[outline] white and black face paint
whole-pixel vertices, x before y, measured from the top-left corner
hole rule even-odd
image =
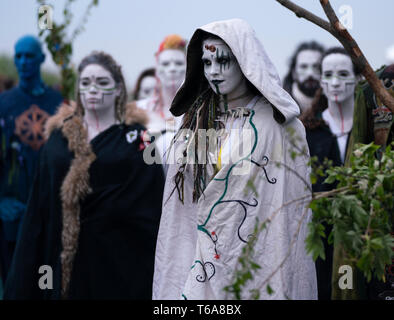
[[[154,76],[147,76],[143,78],[141,82],[140,87],[138,94],[138,99],[145,99],[153,96],[155,89],[157,80],[156,79]]]
[[[202,49],[203,52],[202,59],[204,67],[204,74],[212,90],[218,94],[224,95],[228,95],[235,91],[242,82],[244,78],[244,76],[235,57],[225,42],[219,39],[208,39],[203,42]]]
[[[298,53],[295,67],[293,71],[293,78],[298,84],[299,89],[306,95],[312,98],[316,91],[319,87],[320,73],[320,62],[322,54],[316,50],[311,50],[303,50]]]
[[[116,83],[110,72],[100,65],[96,64],[91,64],[86,66],[80,74],[79,87],[81,102],[85,110],[99,112],[109,108],[114,108],[116,99],[120,95],[120,90],[117,88]]]
[[[163,87],[169,88],[175,91],[179,88],[183,81],[185,77],[186,69],[186,58],[184,52],[180,50],[174,49],[166,49],[159,54],[157,58],[157,64],[156,73]]]
[[[321,84],[323,92],[329,101],[341,103],[353,96],[356,84],[356,76],[353,69],[353,65],[350,57],[341,53],[334,53],[325,57],[322,62],[322,75]]]

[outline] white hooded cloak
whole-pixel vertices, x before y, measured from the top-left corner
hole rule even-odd
[[[235,269],[239,268],[238,260],[256,225],[256,219],[261,223],[267,220],[267,227],[259,235],[251,259],[262,267],[253,273],[253,280],[247,282],[242,292],[242,299],[251,298],[250,289],[260,290],[260,299],[317,299],[317,291],[315,267],[312,257],[306,254],[305,240],[312,211],[306,208],[311,195],[304,183],[309,180],[308,156],[291,157],[292,146],[289,137],[289,128],[298,139],[299,147],[307,149],[304,127],[297,118],[300,112],[296,103],[282,87],[277,72],[251,27],[244,20],[234,19],[210,23],[196,30],[187,48],[187,68],[185,80],[174,99],[170,112],[177,116],[184,114],[204,88],[208,87],[202,68],[202,34],[207,32],[223,39],[233,52],[244,75],[263,96],[257,96],[245,109],[250,111],[243,121],[237,121],[240,128],[251,133],[248,144],[240,142],[242,152],[236,161],[222,165],[218,173],[209,181],[197,203],[192,203],[193,179],[193,170],[187,165],[184,176],[184,204],[180,201],[177,192],[172,193],[175,185],[174,178],[180,167],[176,164],[169,165],[163,200],[163,208],[156,250],[153,292],[153,299],[222,299],[231,298],[223,289],[234,282]],[[185,145],[182,140],[174,144],[175,148]],[[236,172],[246,167],[250,168],[242,174]],[[268,295],[267,284],[274,292]],[[246,187],[252,180],[254,188]]]

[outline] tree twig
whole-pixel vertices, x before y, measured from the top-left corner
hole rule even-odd
[[[322,28],[331,33],[333,33],[332,27],[331,27],[330,23],[312,13],[305,9],[297,5],[290,1],[284,0],[275,0],[278,2],[283,6],[287,8],[295,13],[297,17],[306,19],[307,20],[317,25]]]
[[[313,200],[317,199],[326,198],[330,196],[350,189],[350,186],[346,186],[338,189],[334,189],[330,191],[320,192],[316,192],[312,194],[312,196]],[[358,185],[354,185],[351,187],[355,187]]]

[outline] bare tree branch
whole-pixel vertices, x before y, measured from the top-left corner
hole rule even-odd
[[[290,1],[284,0],[277,0],[281,5],[287,8],[295,13],[297,17],[306,19],[307,20],[317,25],[322,28],[331,33],[333,33],[333,29],[331,27],[330,23],[321,18],[317,16],[305,9],[297,5]]]

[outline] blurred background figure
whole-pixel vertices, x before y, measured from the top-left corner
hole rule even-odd
[[[353,124],[353,116],[355,96],[355,89],[360,77],[360,73],[352,62],[348,53],[341,47],[334,47],[326,51],[322,57],[321,72],[321,88],[317,90],[313,103],[311,108],[303,113],[300,118],[305,125],[308,144],[311,157],[317,156],[319,164],[323,164],[324,159],[332,160],[334,166],[340,166],[344,164],[348,145],[349,137]],[[326,240],[324,241],[326,260],[319,258],[316,261],[316,267],[318,282],[318,296],[320,300],[330,300],[332,289],[331,283],[333,258],[333,248]],[[313,192],[329,191],[336,186],[329,184],[323,184],[325,177],[321,177],[313,186]]]
[[[157,159],[161,158],[162,163],[165,164],[169,160],[166,154],[168,148],[174,135],[181,123],[181,117],[175,118],[169,110],[173,99],[177,91],[181,85],[185,77],[186,71],[186,41],[178,35],[173,34],[167,36],[161,43],[158,50],[155,55],[156,57],[156,77],[158,81],[154,96],[151,98],[137,101],[137,106],[148,111],[150,119],[149,118],[148,129],[149,133],[155,137],[155,143],[156,149],[159,153]]]
[[[133,100],[138,100],[145,99],[153,97],[157,88],[157,80],[155,74],[155,70],[154,68],[150,68],[145,70],[139,75],[139,76],[137,80],[135,88],[133,92]]]
[[[302,113],[311,107],[314,95],[320,86],[319,82],[320,80],[320,68],[322,55],[324,50],[323,46],[315,41],[311,41],[309,42],[304,42],[299,45],[290,60],[290,68],[284,79],[283,84],[284,89],[291,94],[298,104]]]
[[[45,59],[45,55],[42,50],[40,41],[33,36],[27,35],[19,39],[15,45],[14,62],[18,72],[19,82],[15,88],[0,93],[0,138],[1,143],[0,154],[0,260],[2,273],[1,277],[4,283],[10,266],[17,238],[19,223],[24,212],[33,180],[37,160],[40,149],[45,142],[44,135],[44,125],[48,117],[55,112],[56,107],[60,105],[63,99],[60,93],[50,88],[42,82],[40,68]]]
[[[388,48],[387,48],[386,52],[386,56],[387,64],[393,64],[394,62],[394,45],[393,45]]]

